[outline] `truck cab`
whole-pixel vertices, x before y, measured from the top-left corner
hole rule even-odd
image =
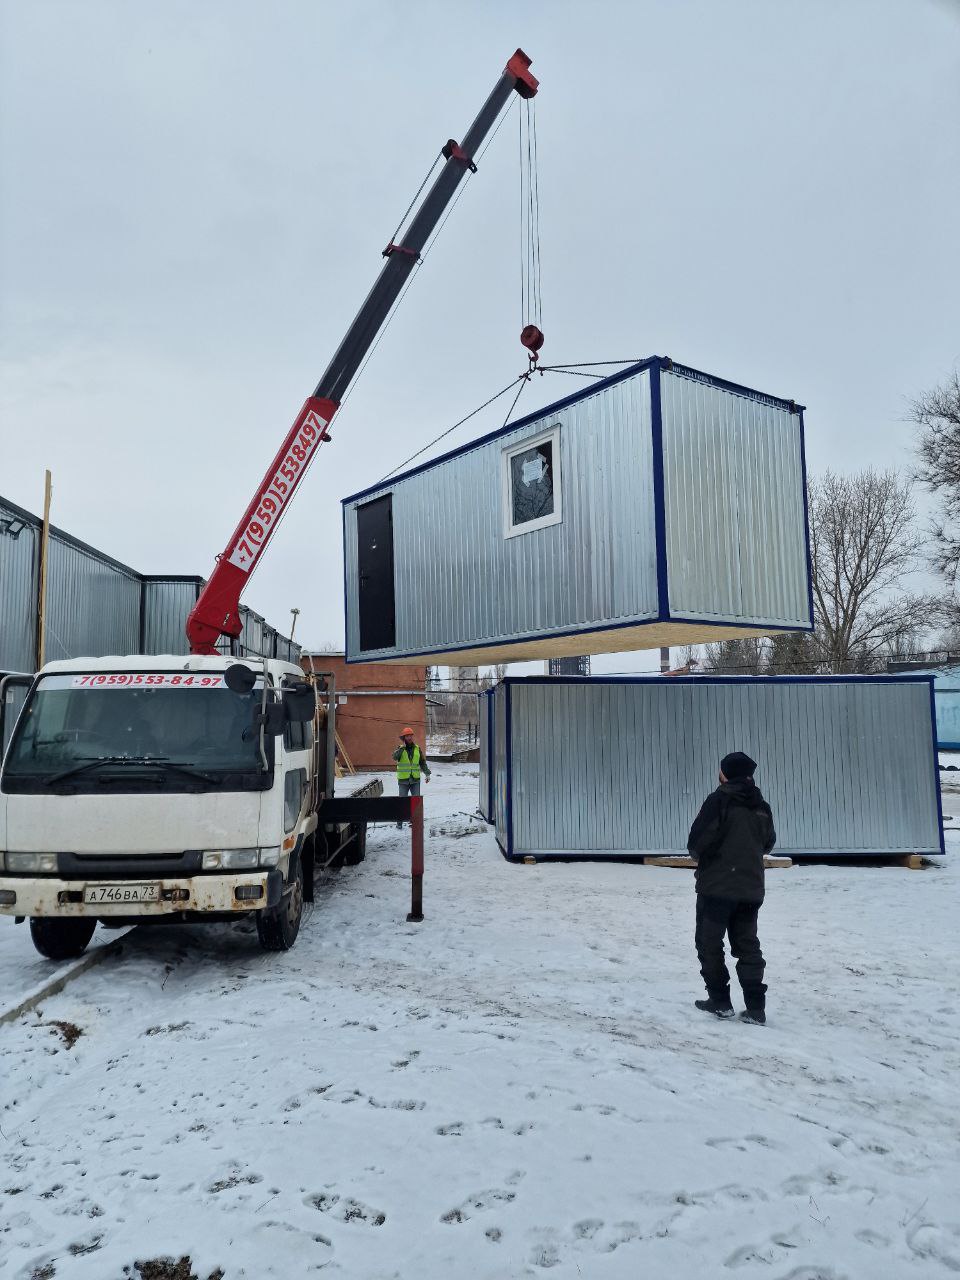
[[[319,804],[333,789],[333,732],[316,735],[317,694],[298,666],[280,660],[141,655],[51,662],[42,668],[27,692],[0,767],[0,913],[29,920],[34,944],[43,955],[58,959],[82,953],[99,923],[224,920],[254,913],[261,945],[267,950],[287,950],[297,938],[305,896],[312,897]],[[337,830],[324,834],[322,864],[353,834],[362,854],[362,834]],[[334,696],[325,715],[332,720]]]

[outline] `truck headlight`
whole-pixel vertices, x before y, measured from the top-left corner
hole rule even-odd
[[[260,854],[259,848],[244,848],[240,849],[226,849],[214,851],[208,851],[203,854],[202,865],[203,870],[221,869],[226,870],[247,870],[254,869],[258,866]]]
[[[58,869],[57,853],[7,852],[5,856],[5,867],[7,871],[17,873],[55,873]]]
[[[260,865],[266,867],[275,867],[279,864],[280,850],[280,846],[273,846],[260,849]]]

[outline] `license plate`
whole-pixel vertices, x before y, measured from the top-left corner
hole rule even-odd
[[[155,902],[159,901],[160,885],[155,883],[142,883],[138,884],[111,884],[86,886],[84,890],[84,904],[100,904],[104,903],[115,904]]]

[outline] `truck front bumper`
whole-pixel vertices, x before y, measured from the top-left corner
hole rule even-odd
[[[22,877],[0,876],[0,915],[38,917],[159,917],[186,912],[217,914],[247,912],[274,906],[279,902],[283,888],[283,873],[275,869],[256,872],[141,881],[131,878],[125,881],[94,879],[88,881],[62,880],[52,876]],[[84,889],[108,885],[120,888],[146,882],[159,888],[156,901],[140,902],[125,901],[84,903]]]

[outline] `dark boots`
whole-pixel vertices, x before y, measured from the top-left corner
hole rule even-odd
[[[733,1018],[734,1011],[728,995],[725,999],[715,999],[709,996],[707,999],[695,1001],[695,1006],[702,1011],[710,1013],[719,1018]]]

